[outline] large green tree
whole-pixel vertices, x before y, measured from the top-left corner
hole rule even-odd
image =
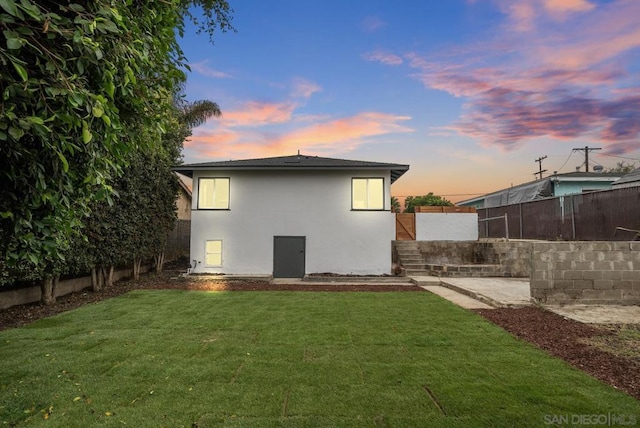
[[[413,197],[415,196],[409,196],[405,199],[404,206],[404,213],[415,213],[415,206],[453,206],[453,203],[442,197],[429,192],[428,194],[421,196]]]
[[[132,159],[130,153],[162,151],[162,137],[176,118],[175,97],[185,80],[186,61],[175,37],[183,32],[185,18],[204,19],[196,24],[212,38],[215,31],[230,29],[230,8],[225,0],[78,1],[74,3],[55,1],[48,2],[0,0],[0,93],[3,101],[0,105],[0,156],[5,166],[0,169],[0,244],[1,262],[9,269],[19,268],[23,271],[39,271],[49,277],[90,212],[94,201],[109,201],[114,195],[113,185]]]

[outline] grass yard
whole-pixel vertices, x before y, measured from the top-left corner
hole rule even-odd
[[[512,337],[489,322],[429,293],[203,292],[164,290],[135,292],[0,333],[0,422],[6,426],[84,427],[88,426],[175,427],[244,426],[364,426],[472,426],[547,426],[586,415],[611,415],[640,420],[640,402]]]

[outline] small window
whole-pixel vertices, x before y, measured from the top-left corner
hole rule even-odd
[[[352,178],[352,210],[384,210],[384,178]]]
[[[230,178],[200,178],[198,190],[198,209],[229,209],[229,190]]]
[[[209,267],[222,266],[222,240],[212,240],[206,242],[205,266]]]

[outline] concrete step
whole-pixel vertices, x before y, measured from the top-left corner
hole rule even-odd
[[[426,267],[424,262],[412,263],[404,263],[403,261],[402,266],[407,270],[425,270]]]
[[[433,276],[432,271],[423,269],[406,269],[405,272],[405,276]]]
[[[399,260],[400,264],[406,267],[410,266],[408,265],[420,264],[423,270],[426,266],[424,260],[420,259],[410,259],[402,258]]]
[[[438,286],[442,284],[440,280],[440,278],[433,276],[411,276],[410,278],[413,283],[420,286]]]
[[[422,254],[418,251],[414,251],[404,250],[402,251],[398,251],[398,255],[401,256],[411,256],[422,257]]]

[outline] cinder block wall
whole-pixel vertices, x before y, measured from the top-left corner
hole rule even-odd
[[[532,241],[494,241],[482,240],[480,241],[418,241],[419,248],[426,263],[431,264],[461,265],[478,264],[494,264],[501,265],[507,277],[529,277],[531,273],[531,261]]]
[[[479,261],[479,254],[475,253],[477,241],[421,241],[417,241],[421,253],[426,263],[437,264],[476,264],[485,263],[485,260]],[[493,262],[486,262],[487,264]]]
[[[640,304],[640,242],[555,242],[553,243],[534,243],[532,254],[531,296],[542,303],[557,304],[573,303],[592,304]]]
[[[513,240],[511,241],[496,241],[480,242],[479,245],[491,245],[495,259],[495,263],[502,265],[510,275],[512,277],[530,277],[531,273],[532,261],[531,256],[533,248],[533,242],[524,240]]]

